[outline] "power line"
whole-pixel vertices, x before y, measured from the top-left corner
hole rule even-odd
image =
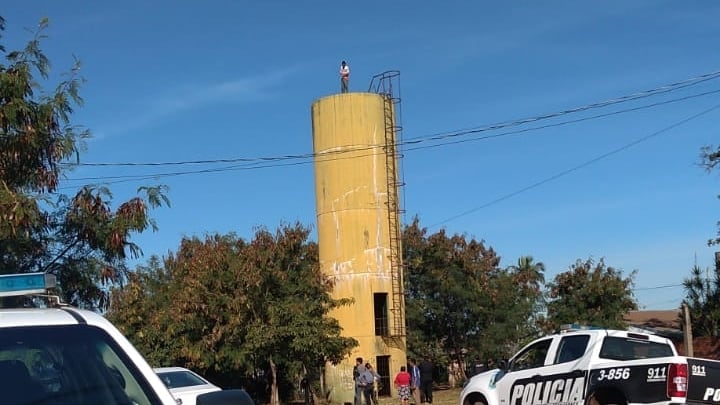
[[[517,126],[558,117],[579,112],[600,108],[649,97],[674,91],[718,78],[720,77],[720,71],[716,71],[651,89],[638,92],[606,100],[559,111],[487,125],[485,126],[439,133],[411,138],[407,138],[395,146],[399,146],[432,141],[436,141]],[[262,157],[195,160],[168,162],[127,162],[105,163],[101,162],[95,163],[63,163],[64,166],[162,166],[188,165],[249,162],[305,159],[346,152],[349,150],[314,153],[292,154]]]
[[[520,125],[570,114],[580,112],[644,98],[673,91],[687,87],[720,77],[720,71],[716,71],[696,77],[669,84],[653,89],[622,96],[607,100],[565,110],[557,112],[545,114],[533,117],[524,118],[477,128],[458,131],[456,133],[442,134],[428,137],[434,139],[442,139],[491,130],[501,129],[507,127]],[[414,140],[410,137],[409,141]]]
[[[608,117],[625,113],[638,111],[664,105],[685,101],[696,98],[720,93],[720,89],[718,89],[677,98],[654,103],[596,115],[565,121],[511,131],[488,135],[467,139],[456,140],[439,144],[408,148],[403,151],[411,151],[455,144],[471,142],[520,134],[533,131],[556,127],[560,127],[566,125]]]
[[[255,163],[250,165],[246,164],[226,166],[225,167],[183,171],[169,172],[152,174],[130,175],[107,176],[89,177],[70,179],[66,179],[70,181],[112,180],[107,182],[102,182],[105,184],[114,184],[135,181],[150,180],[185,175],[212,173],[228,171],[254,170],[261,169],[302,165],[314,163],[311,161],[303,161],[301,162],[277,163],[264,165]],[[72,189],[75,187],[60,187],[60,190]]]
[[[479,206],[462,212],[429,226],[431,228],[444,224],[459,218],[463,217],[530,190],[572,173],[599,161],[623,151],[643,142],[647,141],[666,132],[720,108],[720,103],[710,108],[681,120],[662,129],[637,139],[620,147],[595,157],[571,168],[565,170],[539,181],[497,198]]]
[[[289,163],[273,163],[272,158],[262,158],[265,160],[259,162],[252,159],[243,159],[244,163],[216,168],[148,174],[109,176],[101,176],[66,179],[68,181],[87,181],[110,180],[107,184],[113,184],[134,181],[148,180],[182,175],[212,173],[231,171],[253,170],[280,167],[295,166],[313,163],[312,154],[305,154],[305,161]],[[405,152],[438,147],[461,143],[478,141],[520,134],[545,129],[573,124],[651,108],[714,94],[720,93],[720,89],[718,89],[630,108],[565,121],[481,136],[472,138],[449,141],[428,145],[416,146],[404,149]],[[341,151],[342,153],[372,151],[372,153],[349,156],[333,156],[338,154],[336,150],[334,154],[316,154],[316,162],[323,162],[371,156],[386,153],[382,150],[382,144],[373,146],[352,148]],[[293,159],[299,159],[300,154],[293,157],[276,157],[274,161],[279,161]],[[421,143],[417,140],[398,142],[397,146]],[[60,187],[61,190],[73,187]],[[159,166],[165,164],[159,163],[154,165]]]
[[[681,287],[684,285],[682,284],[666,284],[668,285],[664,285],[649,287],[634,288],[633,291],[644,291],[662,289],[672,288]]]

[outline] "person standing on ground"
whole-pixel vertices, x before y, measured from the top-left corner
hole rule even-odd
[[[373,380],[371,396],[372,401],[371,401],[373,405],[379,405],[378,394],[381,377],[374,369],[369,362],[365,364],[366,369],[373,375]]]
[[[411,376],[406,370],[406,366],[401,366],[401,370],[396,376],[394,380],[394,384],[398,391],[398,394],[401,400],[401,405],[409,405]]]
[[[347,93],[349,90],[349,82],[350,70],[349,65],[345,62],[347,61],[342,61],[341,64],[340,68],[341,88],[341,93]]]
[[[355,390],[354,405],[362,405],[362,400],[363,388],[364,388],[361,384],[360,376],[364,374],[366,370],[363,364],[363,358],[359,356],[356,360],[356,364],[353,370],[353,374],[355,385]]]
[[[421,385],[420,372],[418,367],[414,358],[409,358],[409,373],[411,376],[411,382],[410,387],[411,395],[414,400],[415,405],[421,405],[421,397],[420,390]]]
[[[433,391],[432,393],[433,380],[434,366],[429,357],[425,357],[419,365],[421,380],[421,388],[423,399],[421,399],[431,405],[433,401]]]
[[[365,405],[373,405],[372,402],[375,378],[375,374],[372,369],[368,362],[364,367],[364,371],[360,375],[358,379],[361,389],[364,400]]]

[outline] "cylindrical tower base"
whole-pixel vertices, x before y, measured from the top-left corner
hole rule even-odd
[[[383,377],[381,394],[391,394],[393,377],[406,362],[405,336],[392,336],[393,315],[392,264],[390,260],[388,197],[389,184],[394,187],[395,181],[388,181],[386,142],[386,127],[393,122],[392,109],[387,108],[383,96],[373,93],[344,93],[321,98],[312,104],[313,141],[315,155],[316,202],[320,267],[324,273],[334,283],[333,298],[353,298],[353,304],[335,309],[331,315],[338,320],[343,330],[343,335],[357,339],[359,344],[350,357],[340,364],[326,366],[325,380],[331,403],[352,403],[354,398],[353,367],[357,356],[372,365]]]

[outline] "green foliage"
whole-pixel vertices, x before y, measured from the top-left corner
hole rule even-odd
[[[539,326],[541,321],[540,314],[544,309],[543,287],[545,267],[542,262],[535,262],[533,256],[523,256],[518,259],[517,265],[508,267],[498,278],[493,290],[497,291],[499,305],[492,314],[492,321],[486,327],[485,339],[486,343],[485,350],[480,353],[481,357],[492,359],[508,358],[523,346],[541,333]]]
[[[169,273],[162,267],[158,257],[152,255],[146,266],[140,266],[134,271],[129,274],[128,282],[120,287],[116,287],[111,295],[112,300],[107,317],[118,326],[129,340],[136,344],[139,349],[150,364],[159,365],[169,365],[168,359],[173,359],[180,351],[179,341],[168,339],[167,335],[172,331],[174,326],[165,311],[176,301],[170,291],[171,278]]]
[[[83,104],[78,91],[83,80],[79,75],[80,62],[76,60],[74,65],[51,92],[45,92],[36,77],[50,82],[50,62],[40,47],[49,20],[42,18],[33,37],[22,50],[6,52],[0,45],[6,63],[0,63],[0,268],[3,272],[46,271],[57,275],[64,299],[74,305],[102,309],[108,304],[107,286],[122,281],[126,273],[124,262],[127,256],[139,257],[141,249],[129,240],[131,235],[155,226],[148,211],[166,202],[163,187],[144,187],[138,191],[148,197],[136,197],[113,209],[110,190],[102,187],[82,187],[73,197],[58,193],[60,181],[69,163],[78,162],[84,139],[90,136],[89,131],[72,124],[71,118],[75,108]],[[0,17],[0,33],[4,28],[4,20]]]
[[[293,226],[282,225],[274,234],[264,229],[257,230],[252,240],[246,241],[233,235],[209,235],[204,241],[196,238],[182,240],[178,252],[165,259],[163,267],[155,260],[146,267],[138,269],[128,285],[114,292],[112,305],[108,316],[155,365],[184,365],[200,372],[227,386],[237,386],[271,363],[277,367],[281,378],[278,383],[287,382],[305,369],[320,369],[326,361],[337,362],[348,355],[357,342],[353,339],[340,336],[341,328],[336,320],[327,316],[329,311],[346,302],[332,299],[330,295],[332,286],[319,268],[317,244],[308,241],[309,230],[297,224]]]
[[[623,278],[621,271],[612,267],[606,266],[603,259],[597,262],[590,259],[583,261],[579,259],[572,265],[568,271],[558,274],[551,283],[547,284],[549,297],[546,329],[550,331],[557,330],[562,324],[575,323],[612,328],[626,328],[623,315],[629,311],[637,309],[637,304],[632,291],[634,277],[637,272],[633,271],[627,278]]]
[[[714,171],[720,163],[720,146],[714,147],[710,146],[706,146],[701,149],[701,165],[709,172]],[[716,237],[708,240],[708,245],[720,245],[720,231],[719,231]],[[720,220],[717,224],[718,228],[720,229]],[[720,194],[718,197],[720,198]]]
[[[509,342],[515,342],[526,338],[532,328],[530,320],[540,300],[543,266],[532,263],[532,259],[526,259],[524,266],[510,269],[499,269],[500,260],[492,248],[486,248],[483,242],[457,235],[448,236],[443,230],[429,236],[426,229],[420,227],[418,217],[404,229],[403,244],[406,267],[406,317],[408,325],[408,348],[411,355],[419,358],[429,354],[437,364],[446,364],[451,360],[462,361],[468,352],[487,357],[499,357],[506,354]]]
[[[718,337],[720,334],[720,263],[717,262],[711,278],[707,275],[696,265],[692,268],[690,277],[684,279],[683,284],[686,293],[686,297],[683,302],[688,305],[693,335],[696,336],[705,336]]]

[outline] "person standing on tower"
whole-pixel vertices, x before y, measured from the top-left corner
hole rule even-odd
[[[347,93],[349,88],[349,80],[350,70],[349,65],[345,62],[347,61],[343,61],[342,60],[340,69],[341,87],[341,93]]]

